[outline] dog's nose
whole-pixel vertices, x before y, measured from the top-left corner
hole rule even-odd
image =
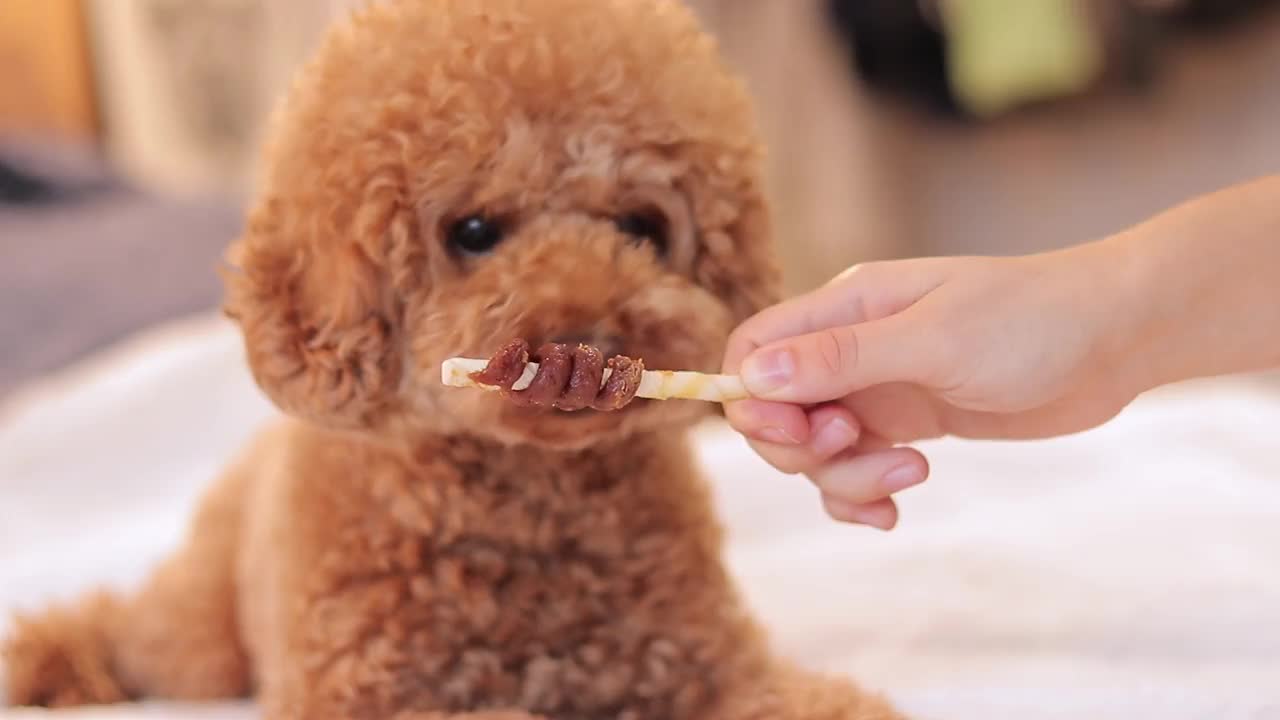
[[[568,333],[555,337],[552,342],[564,344],[574,347],[580,344],[597,348],[606,359],[623,353],[624,345],[622,338],[616,335],[592,332],[579,332],[577,333]]]

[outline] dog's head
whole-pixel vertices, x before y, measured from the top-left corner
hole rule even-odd
[[[287,412],[329,426],[383,431],[474,432],[510,441],[566,446],[641,429],[693,421],[711,406],[689,401],[637,402],[618,413],[539,411],[517,408],[497,394],[442,386],[439,365],[451,356],[486,357],[510,339],[588,342],[607,352],[642,358],[648,368],[715,371],[733,325],[775,299],[778,288],[762,182],[762,155],[746,90],[723,64],[715,46],[680,0],[393,0],[375,5],[332,32],[279,111],[267,153],[260,198],[230,256],[228,312],[243,328],[252,372],[266,393]]]

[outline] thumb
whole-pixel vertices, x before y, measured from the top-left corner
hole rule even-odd
[[[872,322],[839,326],[781,340],[754,351],[743,360],[740,373],[750,395],[761,399],[794,403],[816,403],[834,400],[870,386],[892,382],[926,382],[934,373],[934,366],[940,359],[935,343],[930,342],[929,333],[917,323],[913,325],[909,319],[910,313],[903,313]]]

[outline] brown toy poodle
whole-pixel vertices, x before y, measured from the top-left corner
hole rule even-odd
[[[130,598],[107,594],[20,620],[6,647],[9,702],[57,707],[155,697],[191,700],[258,696],[268,720],[519,718],[663,720],[865,720],[899,718],[887,704],[843,679],[812,676],[774,657],[721,562],[721,531],[683,435],[713,404],[636,400],[618,412],[550,410],[520,406],[501,394],[444,387],[439,366],[449,356],[487,356],[509,340],[580,341],[643,359],[649,368],[715,371],[733,325],[775,299],[778,287],[762,190],[762,154],[747,93],[679,0],[386,0],[336,28],[297,81],[276,120],[256,207],[229,256],[227,309],[241,326],[254,378],[290,419],[261,435],[205,497],[183,546]]]

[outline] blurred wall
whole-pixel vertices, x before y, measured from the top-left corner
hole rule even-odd
[[[1280,7],[1248,23],[1178,38],[1161,53],[1158,80],[1146,91],[1132,94],[1104,91],[1017,113],[984,124],[956,125],[910,116],[908,152],[900,158],[911,180],[906,185],[919,219],[919,251],[929,253],[1014,254],[1058,247],[1113,233],[1191,197],[1262,175],[1280,172]]]
[[[104,114],[108,125],[107,150],[113,161],[129,175],[146,184],[184,193],[239,193],[246,190],[255,171],[259,139],[273,105],[324,30],[340,1],[304,0],[87,0],[90,29],[95,42]]]
[[[793,290],[803,289],[855,262],[907,255],[919,240],[902,163],[909,137],[891,112],[873,102],[850,74],[844,50],[826,26],[821,2],[808,0],[688,0],[718,38],[730,62],[742,73],[754,94],[769,150],[771,193],[774,199],[776,239],[786,265],[788,286]]]

